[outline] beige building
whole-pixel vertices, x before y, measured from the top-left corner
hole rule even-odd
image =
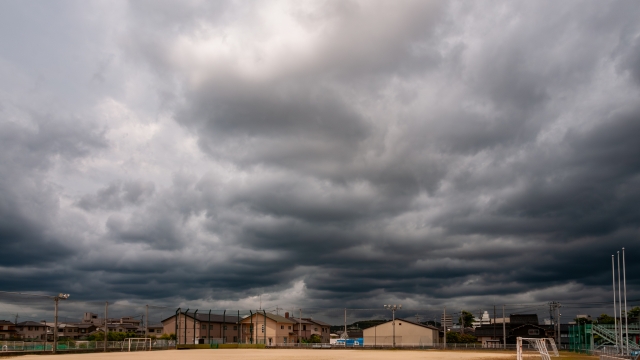
[[[439,343],[439,330],[433,326],[416,323],[402,319],[395,319],[395,342],[396,346],[432,346]],[[392,346],[394,342],[394,323],[392,320],[364,330],[363,335],[364,345]]]
[[[32,340],[45,341],[45,337],[49,334],[48,339],[52,341],[53,337],[52,326],[37,322],[30,321],[27,321],[16,324],[16,330],[20,338],[24,340]]]
[[[177,329],[177,339],[179,344],[210,343],[210,342],[229,343],[236,343],[241,336],[238,321],[238,316],[227,314],[224,315],[203,313],[197,313],[194,320],[193,312],[186,313],[182,312],[178,314],[178,320],[176,325],[176,314],[163,320],[161,334],[176,334]]]
[[[266,313],[265,319],[265,312],[258,312],[241,320],[242,331],[242,342],[247,343],[256,343],[260,344],[264,343],[268,346],[274,346],[280,344],[286,344],[294,342],[295,334],[293,328],[295,322],[285,317],[269,313]]]
[[[303,318],[301,319],[293,317],[289,317],[289,313],[287,311],[284,317],[294,322],[292,340],[294,342],[299,343],[300,339],[309,340],[312,335],[317,335],[322,339],[322,343],[330,343],[330,324],[311,318]]]

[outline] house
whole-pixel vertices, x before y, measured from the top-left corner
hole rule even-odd
[[[176,323],[176,315],[173,315],[161,321],[162,325],[162,329],[161,334],[176,334],[177,328],[177,339],[179,344],[208,343],[214,342],[229,343],[231,342],[236,343],[241,336],[238,322],[239,316],[231,314],[220,314],[197,313],[194,320],[194,313],[188,313],[180,312]]]
[[[292,341],[298,343],[303,339],[308,341],[312,335],[318,335],[322,339],[322,343],[330,343],[330,324],[310,318],[300,318],[290,317],[288,312],[285,312],[285,318],[286,318],[294,322],[293,329],[293,337]]]
[[[5,320],[0,320],[0,340],[16,339],[20,338],[16,330],[16,328],[15,324],[9,321]]]
[[[16,324],[16,330],[18,335],[21,339],[29,341],[29,340],[34,341],[38,340],[45,341],[45,337],[49,334],[51,340],[53,339],[52,334],[52,328],[50,325],[46,325],[42,323],[30,321],[26,321]]]
[[[503,324],[499,324],[481,325],[475,329],[475,335],[477,339],[482,345],[482,347],[492,348],[496,348],[501,347],[504,341]],[[505,323],[504,328],[506,331],[507,336],[509,336],[511,327],[510,323]]]
[[[414,322],[403,319],[395,319],[395,342],[396,346],[432,346],[439,343],[439,330],[435,327]],[[394,342],[394,321],[390,320],[383,323],[363,330],[363,336],[364,344],[368,346],[372,345],[393,346]]]
[[[163,335],[164,334],[163,329],[164,331],[164,327],[163,324],[151,324],[153,325],[148,325],[148,333],[150,336],[154,336],[159,337]]]
[[[258,312],[244,318],[240,321],[242,338],[240,339],[245,343],[264,343],[269,346],[292,343],[296,337],[292,327],[297,323],[286,317],[278,315],[268,313],[264,312]]]
[[[325,322],[320,321],[312,318],[302,318],[312,324],[311,331],[311,335],[318,334],[322,340],[322,343],[330,343],[330,329],[331,325]]]
[[[539,325],[530,324],[526,324],[514,327],[512,326],[510,334],[507,338],[507,344],[517,344],[517,337],[530,338],[552,338],[555,336],[555,332],[551,329],[545,329],[545,327]]]

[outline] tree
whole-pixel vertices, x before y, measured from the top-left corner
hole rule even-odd
[[[322,343],[322,339],[320,335],[316,334],[312,334],[308,342],[311,343]]]
[[[597,319],[598,323],[601,324],[614,324],[615,322],[615,318],[603,313]]]
[[[475,321],[475,318],[473,314],[467,311],[464,310],[463,309],[461,318],[458,319],[459,323],[462,324],[462,319],[464,322],[464,327],[471,327],[473,322]]]
[[[456,332],[450,331],[446,333],[447,339],[447,343],[473,343],[477,342],[477,338],[473,335],[469,334],[463,334]]]
[[[628,316],[631,317],[639,317],[640,315],[640,307],[637,306],[628,311]]]
[[[176,336],[175,333],[171,333],[169,334],[165,333],[160,336],[159,339],[164,340],[176,340]]]
[[[574,321],[577,322],[575,323],[580,325],[585,324],[591,324],[592,322],[593,321],[586,318],[575,318]]]

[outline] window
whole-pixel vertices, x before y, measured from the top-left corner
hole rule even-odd
[[[288,329],[291,330],[291,326],[288,326]]]
[[[222,329],[227,330],[227,326],[226,325],[222,327],[224,328]]]
[[[234,325],[233,330],[237,330],[237,326],[235,326]]]
[[[209,330],[213,330],[213,325],[209,325]]]
[[[399,323],[399,325],[402,325],[402,323]]]
[[[528,335],[539,335],[539,329],[529,329],[528,331]]]
[[[265,329],[265,327],[263,323],[261,327],[262,333],[264,333]]]
[[[313,328],[315,329],[313,330],[317,332],[319,330],[317,328]]]
[[[202,325],[201,329],[202,327],[202,330],[206,330],[207,326],[206,328],[206,325]]]
[[[237,342],[237,336],[234,336],[233,338],[233,342]]]
[[[34,328],[30,326],[29,328],[28,326],[28,331],[32,331],[33,329]]]
[[[281,325],[281,329],[284,329],[284,325]]]
[[[306,325],[303,325],[303,330],[307,331],[306,330]]]
[[[86,329],[81,329],[81,333],[85,333],[86,331]]]

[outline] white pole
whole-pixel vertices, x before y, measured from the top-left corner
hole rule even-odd
[[[58,299],[57,295],[54,299],[55,306],[54,311],[54,336],[53,351],[54,355],[57,351],[58,333]]]
[[[619,349],[618,344],[618,340],[619,340],[618,336],[617,315],[616,295],[615,276],[615,262],[614,255],[612,255],[612,269],[613,283],[614,309],[614,322],[616,341],[616,349]]]
[[[443,314],[442,323],[444,331],[444,338],[443,336],[444,342],[444,348],[446,351],[447,338],[446,334],[447,336],[446,318],[446,305],[443,310]]]
[[[623,269],[623,273],[624,295],[624,302],[625,324],[625,330],[627,342],[626,345],[627,356],[628,355],[630,354],[629,350],[628,319],[627,311],[626,286],[626,275],[625,254],[625,250],[626,249],[622,248]]]
[[[620,327],[620,340],[621,352],[624,356],[624,340],[623,336],[622,317],[622,301],[621,290],[621,286],[620,259],[620,254],[618,250],[617,254],[618,276],[618,293],[619,309],[620,323],[619,321]]]

